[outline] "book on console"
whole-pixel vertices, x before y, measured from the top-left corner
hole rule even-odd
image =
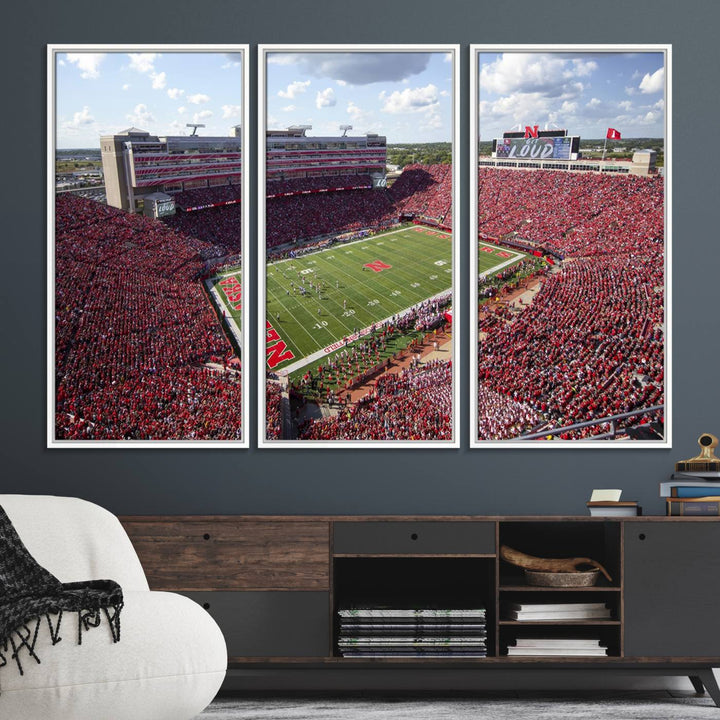
[[[512,646],[516,647],[533,648],[573,648],[577,649],[590,648],[597,648],[601,646],[601,640],[598,638],[546,638],[534,637],[532,638],[516,638]]]
[[[536,647],[532,648],[524,647],[516,647],[508,646],[508,656],[569,656],[586,657],[607,656],[607,649],[599,647],[591,648],[570,648],[548,647]]]
[[[512,620],[523,621],[565,620],[604,619],[609,619],[611,616],[609,608],[592,609],[572,611],[565,610],[559,611],[507,611],[507,618]]]
[[[591,602],[563,603],[511,603],[507,605],[508,610],[523,612],[567,611],[602,610],[606,609],[606,604],[601,602]]]
[[[620,517],[641,515],[642,512],[640,507],[636,501],[588,501],[586,504],[592,516]]]
[[[679,473],[675,473],[671,481],[660,483],[660,497],[694,497],[716,495],[720,495],[720,479],[712,480],[705,480],[701,477],[686,476],[680,479],[676,479]],[[702,492],[704,488],[704,494],[698,494]]]
[[[667,498],[667,516],[720,516],[720,496],[709,496],[702,498],[678,498],[680,497]]]

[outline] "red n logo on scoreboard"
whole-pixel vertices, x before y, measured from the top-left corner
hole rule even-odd
[[[385,263],[379,260],[376,260],[372,262],[366,264],[363,266],[369,268],[376,272],[381,272],[386,269],[390,269],[392,266]]]
[[[533,126],[525,126],[525,133],[524,138],[538,138],[538,124]]]

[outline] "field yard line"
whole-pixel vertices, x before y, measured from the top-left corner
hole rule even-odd
[[[205,279],[206,286],[210,293],[215,299],[221,309],[225,310],[225,319],[227,322],[231,332],[235,338],[239,348],[242,350],[242,333],[233,316],[231,310],[222,299],[220,294],[214,286],[213,281],[217,280],[219,281],[222,276],[214,276],[206,280]],[[245,302],[245,298],[243,296],[243,303]]]
[[[305,357],[288,366],[279,370],[275,371],[278,376],[287,376],[291,373],[343,347],[343,342],[340,340]],[[419,302],[403,311],[390,316],[374,323],[376,327],[390,321],[394,316],[403,317],[411,312],[419,303],[441,298],[447,291],[443,291],[433,296]],[[372,326],[368,326],[349,336],[347,341],[351,342],[369,334]]]
[[[375,235],[362,237],[347,243],[340,241],[335,245],[318,249],[311,252],[305,253],[299,257],[307,256],[333,249],[340,245],[343,247],[351,246],[357,243],[372,240],[380,239],[401,232],[409,230],[416,226],[412,225],[399,228],[395,230],[385,232]],[[269,263],[265,263],[268,265],[277,265],[281,263],[297,260],[301,258],[286,258]],[[435,230],[448,238],[452,238],[452,234],[441,230]]]
[[[478,279],[481,280],[488,276],[488,274],[494,273],[515,262],[520,258],[521,259],[525,254],[515,253],[515,257],[512,258],[489,269],[478,275]],[[516,252],[514,251],[508,251],[511,252]]]
[[[372,294],[380,294],[376,290],[366,283],[361,281],[356,281],[354,277],[347,271],[340,267],[336,267],[337,272],[344,274],[351,278],[353,280],[353,284],[358,284],[363,286],[370,290]],[[389,300],[388,303],[398,305],[397,301]],[[382,288],[385,290],[391,291],[391,288]],[[402,303],[400,303],[400,307],[402,307]]]
[[[270,293],[290,316],[301,329],[310,337],[314,344],[319,345],[318,341],[312,336],[298,320],[296,317],[278,297],[269,289],[266,291]],[[299,352],[299,348],[294,348]],[[287,342],[287,339],[282,339],[286,342]]]

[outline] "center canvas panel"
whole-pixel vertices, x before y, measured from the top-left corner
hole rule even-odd
[[[331,443],[346,446],[457,446],[455,357],[457,312],[453,318],[456,251],[453,228],[454,190],[454,156],[457,47],[309,47],[265,46],[260,48],[260,178],[259,216],[260,243],[260,368],[259,446],[312,446]]]

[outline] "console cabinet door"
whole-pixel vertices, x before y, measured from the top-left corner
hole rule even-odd
[[[664,523],[625,523],[624,607],[625,657],[720,657],[720,612],[718,602],[720,587],[720,522],[669,521]]]
[[[204,607],[212,616],[223,631],[231,663],[234,658],[294,657],[326,657],[331,654],[329,634],[330,623],[329,594],[324,592],[235,592],[216,591],[183,593]]]

